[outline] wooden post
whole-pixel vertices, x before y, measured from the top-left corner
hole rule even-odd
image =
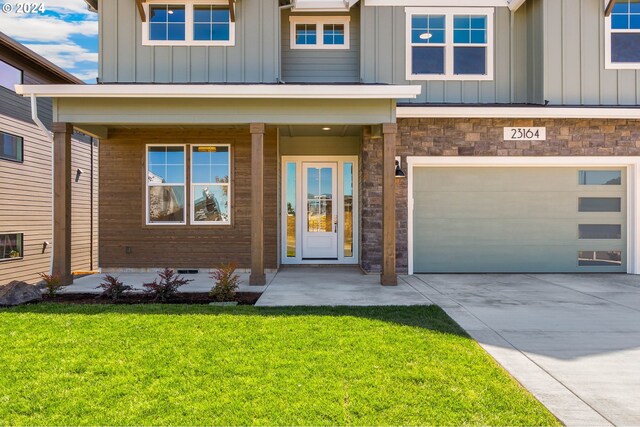
[[[73,283],[71,268],[71,182],[72,178],[71,167],[71,138],[74,127],[68,123],[52,123],[53,139],[54,162],[53,171],[54,195],[53,211],[54,213],[53,234],[53,273],[61,276],[62,283],[66,285]]]
[[[383,225],[382,269],[381,280],[381,285],[393,286],[397,285],[396,264],[396,222],[395,183],[395,151],[397,127],[396,123],[386,123],[382,125],[383,139],[383,193],[382,197]]]
[[[264,123],[251,123],[250,129],[252,144],[251,163],[251,266],[250,285],[261,286],[266,285],[266,279],[264,271],[264,184],[263,174],[264,172],[264,139],[265,127]]]

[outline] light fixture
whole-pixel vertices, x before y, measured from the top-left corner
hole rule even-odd
[[[395,161],[395,177],[398,178],[402,178],[406,177],[406,175],[403,170],[402,172],[401,165],[401,158],[400,156],[396,156]]]
[[[329,131],[332,129],[329,127],[323,127],[322,130],[325,131]]]
[[[168,14],[172,14],[175,12],[173,10],[169,9],[168,12]]]
[[[78,182],[80,178],[80,176],[85,172],[82,169],[78,168],[76,172],[75,182]]]
[[[427,32],[428,33],[424,33],[420,34],[419,38],[422,40],[428,40],[432,38],[432,34]]]

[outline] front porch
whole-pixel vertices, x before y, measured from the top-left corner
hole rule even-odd
[[[100,263],[101,270],[142,271],[160,266],[207,270],[226,262],[236,262],[239,268],[250,272],[248,283],[258,288],[268,283],[266,272],[287,264],[358,264],[368,271],[378,273],[378,283],[397,286],[395,202],[395,100],[416,95],[415,87],[363,86],[210,86],[139,86],[101,85],[80,90],[55,86],[25,86],[20,89],[24,95],[54,97],[56,101],[54,133],[56,204],[54,208],[53,271],[61,274],[63,282],[72,283],[68,250],[71,237],[69,208],[71,171],[69,139],[74,128],[101,138],[100,211]],[[286,187],[287,165],[297,166],[296,206],[290,208]],[[331,176],[327,191],[320,183],[314,191],[308,190],[313,174]],[[359,136],[355,152],[340,152],[354,135]],[[295,245],[291,245],[289,218],[295,208]],[[345,129],[329,143],[327,129]],[[365,132],[368,144],[378,146],[370,153],[363,152]],[[364,161],[373,172],[369,176],[361,165]],[[307,148],[301,151],[300,139],[306,140]],[[361,190],[374,188],[375,196]],[[319,248],[330,241],[330,249]],[[365,209],[371,214],[363,221]],[[364,243],[365,226],[368,240]]]

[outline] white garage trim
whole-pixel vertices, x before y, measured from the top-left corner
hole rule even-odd
[[[413,235],[414,227],[413,208],[414,204],[413,195],[413,184],[414,168],[419,167],[626,167],[627,173],[627,274],[640,274],[640,239],[638,235],[639,229],[637,225],[640,220],[638,205],[640,198],[640,186],[637,182],[640,177],[640,157],[597,157],[593,156],[577,157],[447,157],[407,156],[408,195],[408,273],[413,274],[413,263],[414,248]]]

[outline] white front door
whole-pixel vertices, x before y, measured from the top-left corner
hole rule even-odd
[[[302,193],[303,201],[302,255],[302,259],[315,260],[338,259],[338,232],[339,216],[337,200],[337,163],[326,163],[304,162],[303,167],[303,189]]]

